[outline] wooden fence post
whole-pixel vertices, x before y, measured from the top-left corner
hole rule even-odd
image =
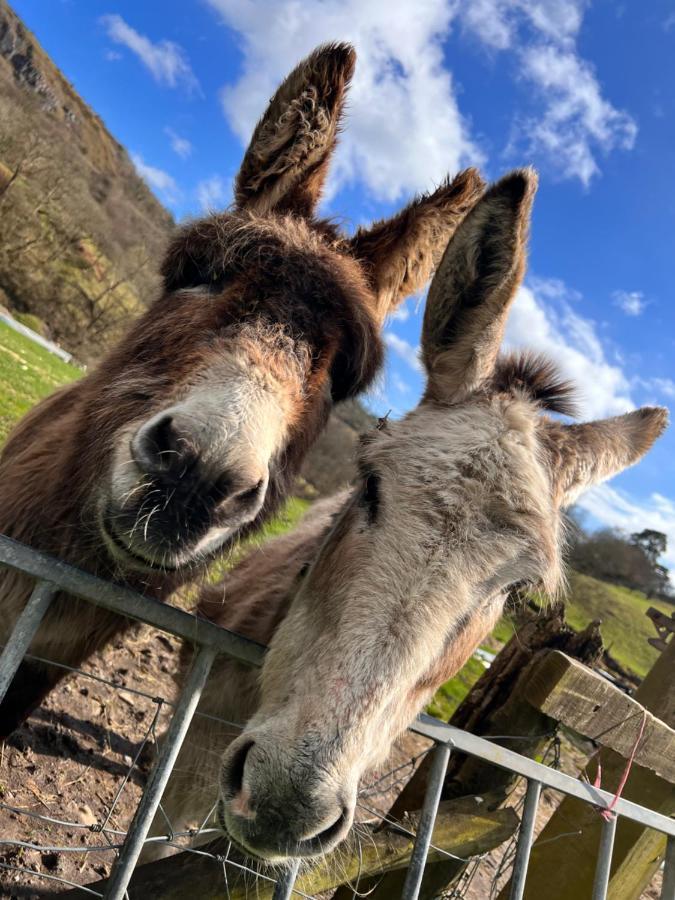
[[[596,856],[603,821],[599,814],[586,804],[566,796],[539,836],[533,847],[524,900],[575,900],[591,896]],[[607,900],[636,900],[648,884],[662,861],[666,843],[665,836],[620,818],[615,841]],[[675,639],[667,646],[634,695],[634,699],[668,725],[675,728]],[[675,786],[646,767],[634,765],[623,792],[624,797],[667,815],[675,814]],[[604,747],[586,768],[586,774],[592,782],[596,777],[598,758],[602,768],[601,785],[605,790],[616,790],[626,767],[626,757]],[[508,898],[508,886],[500,895],[500,900]]]

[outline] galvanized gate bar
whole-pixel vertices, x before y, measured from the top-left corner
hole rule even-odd
[[[184,611],[116,585],[73,567],[55,558],[31,549],[25,545],[0,534],[0,564],[19,570],[40,580],[47,581],[76,596],[81,597],[96,605],[151,625],[195,643],[212,648],[243,663],[258,666],[262,665],[265,648],[256,642],[229,631]]]
[[[612,794],[520,755],[500,745],[422,714],[409,726],[410,730],[437,742],[450,742],[455,749],[484,760],[502,768],[507,769],[528,779],[539,781],[544,785],[604,809],[612,807],[614,812],[646,827],[653,828],[675,838],[675,820],[623,798],[618,799]]]
[[[533,780],[528,780],[527,788],[519,832],[516,855],[514,862],[510,900],[522,900],[524,892],[526,878],[533,838],[537,810],[542,786],[540,782]]]
[[[287,871],[278,878],[273,895],[273,900],[290,900],[293,893],[293,888],[296,880],[300,865],[300,859],[295,859]]]
[[[119,856],[115,863],[104,896],[106,900],[124,900],[125,893],[148,832],[160,802],[162,794],[169,778],[198,703],[217,651],[209,647],[202,647],[198,653],[177,702],[176,707],[157,760],[149,777]]]
[[[149,624],[201,646],[178,701],[157,761],[148,780],[106,890],[106,900],[123,900],[134,868],[191,721],[217,652],[249,665],[261,666],[266,647],[190,614],[91,575],[0,534],[0,566],[14,567],[38,581],[0,657],[0,701],[4,695],[56,594],[61,590],[121,615]],[[403,893],[403,900],[418,900],[451,747],[525,777],[528,783],[514,866],[511,900],[522,900],[541,786],[549,787],[603,809],[613,807],[614,813],[603,823],[592,900],[606,900],[618,814],[668,835],[661,900],[675,900],[675,820],[563,774],[491,742],[422,714],[409,729],[436,742],[428,784]],[[298,860],[279,878],[274,891],[274,900],[290,900],[299,868]]]
[[[663,900],[675,900],[675,838],[669,837],[667,843],[664,867],[662,887],[660,898]]]
[[[598,853],[592,896],[592,900],[606,900],[610,876],[611,862],[618,817],[614,814],[610,814],[603,822]]]
[[[433,756],[422,809],[420,814],[415,841],[403,889],[402,900],[417,900],[422,882],[426,862],[445,776],[451,752],[451,743],[439,743],[432,752]]]
[[[4,698],[7,690],[48,608],[57,592],[54,586],[45,581],[39,581],[35,586],[27,603],[16,621],[11,637],[6,644],[0,656],[0,703]]]

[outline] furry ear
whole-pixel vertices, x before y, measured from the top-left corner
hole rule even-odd
[[[356,55],[350,44],[329,44],[318,48],[291,72],[273,96],[265,113],[256,127],[235,182],[235,201],[238,208],[261,213],[290,211],[303,216],[311,215],[319,200],[331,156],[334,149],[346,91],[354,70]]]
[[[511,173],[490,187],[462,221],[448,245],[429,290],[422,331],[422,357],[429,376],[427,395],[435,399],[447,400],[475,390],[493,374],[510,304],[523,277],[526,259],[526,247],[532,203],[537,183],[533,170],[519,170]]]
[[[420,196],[395,216],[358,230],[348,243],[354,256],[363,264],[377,298],[377,314],[380,322],[406,297],[424,287],[438,263],[449,238],[467,212],[474,204],[484,189],[484,183],[476,169],[471,168],[446,181],[433,193]]]
[[[668,409],[661,407],[645,407],[624,415],[588,423],[567,425],[549,420],[541,420],[541,434],[551,475],[554,498],[559,507],[569,506],[583,490],[614,475],[637,462],[650,448],[668,425]]]

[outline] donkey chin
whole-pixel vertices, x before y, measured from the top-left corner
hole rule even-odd
[[[265,499],[269,479],[266,475],[257,479],[252,488],[224,497],[225,490],[216,486],[206,493],[187,476],[174,485],[156,479],[148,485],[139,480],[137,498],[133,504],[126,503],[130,490],[121,493],[114,479],[110,487],[100,492],[96,508],[97,526],[109,555],[124,570],[148,572],[170,572],[201,565],[219,551],[244,527],[251,523],[259,514]]]
[[[114,526],[113,514],[107,512],[107,504],[99,509],[98,526],[102,538],[109,554],[116,563],[125,569],[140,572],[171,572],[197,565],[214,555],[236,532],[240,526],[232,525],[221,528],[213,528],[200,540],[189,546],[184,546],[176,550],[168,548],[165,541],[160,545],[155,545],[149,540],[135,540],[127,533],[123,536]]]

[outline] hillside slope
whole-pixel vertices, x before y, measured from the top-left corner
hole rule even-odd
[[[566,598],[566,616],[570,625],[580,631],[595,619],[602,621],[600,628],[606,649],[622,666],[631,670],[642,679],[658,658],[660,652],[646,642],[648,638],[657,636],[651,620],[646,615],[648,607],[656,607],[669,616],[673,613],[673,606],[657,599],[649,599],[641,592],[603,581],[571,570],[569,576],[569,592]]]
[[[51,335],[85,362],[94,358],[119,335],[129,319],[153,298],[159,286],[156,269],[174,220],[137,174],[126,151],[72,87],[4,0],[0,0],[0,302],[15,311],[34,313],[45,322]]]

